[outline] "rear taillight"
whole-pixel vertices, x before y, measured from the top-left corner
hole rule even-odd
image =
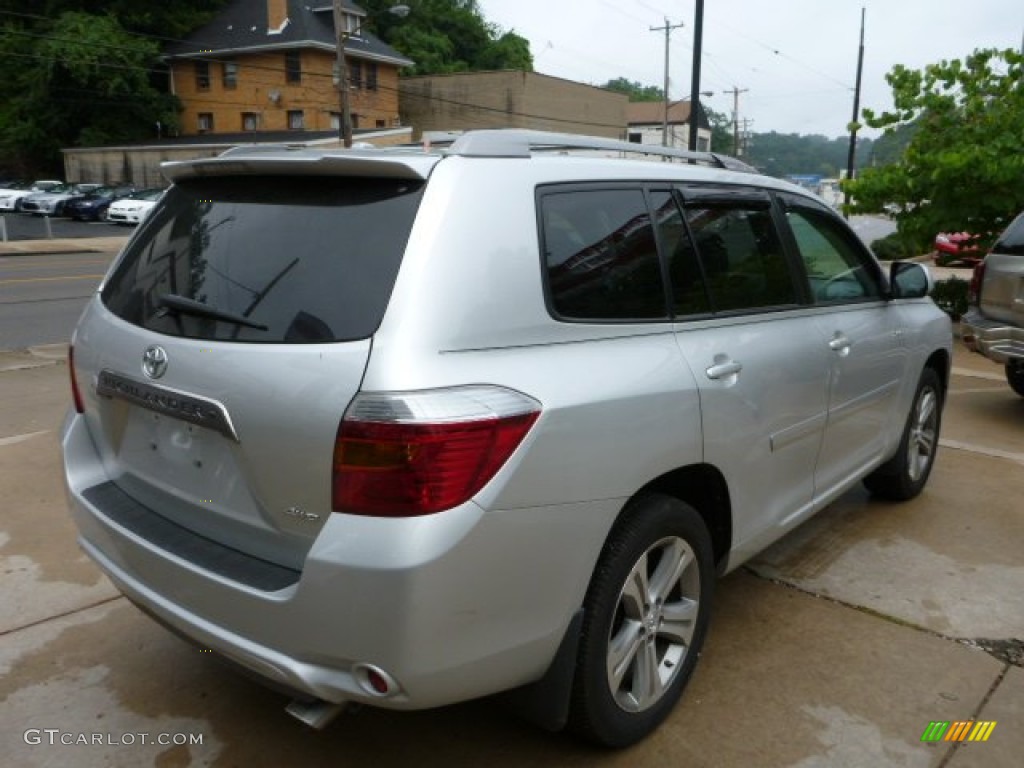
[[[492,479],[520,444],[541,413],[540,403],[518,392],[491,386],[474,386],[416,392],[362,393],[353,400],[339,426],[334,451],[332,486],[333,511],[364,515],[401,517],[430,514],[453,508],[469,500]]]
[[[985,271],[985,261],[983,260],[977,264],[974,268],[968,289],[968,302],[972,305],[978,305],[980,301],[980,297]]]
[[[76,374],[74,362],[74,350],[73,346],[69,346],[68,357],[68,364],[70,376],[70,381],[74,406],[77,413],[84,414],[85,411],[84,404],[78,384]]]

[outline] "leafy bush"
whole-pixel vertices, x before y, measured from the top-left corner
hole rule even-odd
[[[871,249],[879,260],[888,261],[910,258],[917,255],[912,248],[908,246],[905,240],[897,231],[882,238],[874,240],[871,244]]]
[[[953,321],[958,321],[968,308],[968,295],[969,281],[956,277],[950,278],[936,282],[931,296],[937,305],[951,317]]]

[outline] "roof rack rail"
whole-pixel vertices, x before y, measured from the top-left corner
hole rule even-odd
[[[273,143],[275,144],[249,143],[244,143],[233,146],[216,156],[223,158],[238,154],[245,154],[249,155],[262,152],[268,153],[272,153],[284,151],[292,151],[304,148],[301,144]]]
[[[600,137],[520,129],[486,129],[466,132],[457,138],[444,153],[466,157],[510,158],[528,158],[536,151],[592,150],[650,155],[705,164],[724,169],[750,173],[759,173],[756,169],[733,157],[710,152],[698,152],[654,145],[647,145]]]

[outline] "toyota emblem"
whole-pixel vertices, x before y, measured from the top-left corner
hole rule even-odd
[[[160,346],[154,345],[147,348],[143,355],[142,369],[145,375],[151,379],[157,379],[163,376],[166,371],[168,364],[168,357],[166,351]]]

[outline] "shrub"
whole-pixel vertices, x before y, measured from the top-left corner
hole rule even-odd
[[[931,296],[937,305],[951,317],[954,322],[959,320],[968,309],[968,281],[957,277],[950,278],[936,282]]]
[[[909,258],[918,255],[913,248],[909,247],[903,237],[898,232],[894,232],[884,237],[874,240],[870,246],[875,255],[879,260],[886,261],[891,261]]]

